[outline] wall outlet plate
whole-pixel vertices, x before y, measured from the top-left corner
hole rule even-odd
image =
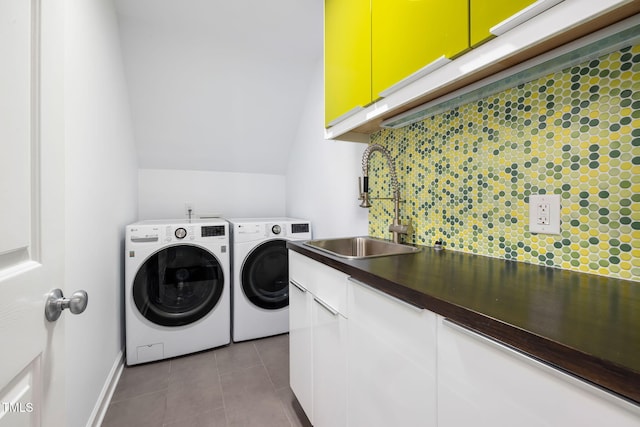
[[[531,233],[552,234],[560,234],[560,213],[561,209],[560,202],[560,195],[555,194],[533,195],[529,196],[529,230]]]

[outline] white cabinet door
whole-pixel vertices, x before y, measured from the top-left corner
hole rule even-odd
[[[347,398],[346,394],[347,356],[347,319],[336,310],[320,299],[314,297],[313,308],[313,378],[314,382],[313,403],[314,427],[340,427],[346,425]]]
[[[350,280],[349,292],[348,347],[349,368],[348,373],[348,423],[350,427],[435,426],[436,422],[436,317],[434,313],[412,306],[365,285]]]
[[[640,408],[496,342],[438,317],[438,427],[455,427],[471,425],[500,427],[580,426],[618,426],[640,426]]]
[[[290,386],[310,421],[313,422],[313,371],[312,348],[312,295],[304,287],[293,280],[290,280],[289,289],[289,316],[290,330],[289,334],[290,356]]]
[[[346,425],[346,383],[347,361],[346,345],[347,335],[346,316],[347,275],[301,255],[290,251],[289,258],[290,289],[289,294],[290,342],[290,386],[310,421],[317,427],[337,427]]]

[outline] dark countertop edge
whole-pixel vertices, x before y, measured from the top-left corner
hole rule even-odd
[[[576,377],[636,405],[640,405],[640,373],[603,359],[588,354],[559,342],[554,341],[472,310],[414,290],[361,269],[328,254],[303,246],[302,242],[288,241],[287,248],[350,275],[354,279],[359,280],[402,300],[429,310],[453,321],[473,331],[491,338],[526,355],[530,356],[565,373]]]

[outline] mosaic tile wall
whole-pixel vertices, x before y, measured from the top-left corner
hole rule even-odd
[[[411,220],[415,232],[406,241],[430,246],[438,238],[449,249],[640,281],[640,46],[634,46],[516,87],[399,129],[384,130],[372,136],[372,142],[384,145],[395,159],[402,194],[401,214],[403,221]],[[528,225],[528,199],[531,194],[561,194],[561,235],[531,234]],[[388,226],[393,216],[393,203],[389,200],[373,200],[369,215],[369,233],[374,236],[389,238]],[[387,165],[380,154],[373,154],[370,167],[372,197],[390,197]]]

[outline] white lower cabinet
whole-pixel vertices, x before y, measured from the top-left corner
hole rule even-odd
[[[472,425],[498,427],[582,426],[610,426],[623,427],[640,425],[640,413],[638,407],[510,348],[449,321],[438,316],[438,427],[455,427]]]
[[[346,317],[347,281],[348,276],[334,269],[290,251],[289,256],[290,286],[289,297],[290,327],[290,385],[299,402],[312,424],[317,427],[337,427],[346,426],[347,402],[346,394],[347,366],[347,321]]]
[[[350,278],[345,274],[290,250],[289,266],[290,276],[290,386],[314,427],[438,426],[443,427],[478,426],[506,427],[607,426],[640,427],[640,407],[599,389],[497,342],[447,320],[427,310],[418,308]]]
[[[294,285],[295,281],[290,281],[289,288],[289,322],[290,326],[289,337],[289,346],[290,358],[289,362],[290,376],[290,386],[310,421],[313,422],[313,375],[312,352],[312,315],[311,310],[312,294],[300,285]]]
[[[313,405],[313,424],[317,427],[340,427],[346,425],[347,419],[347,319],[341,314],[317,298],[314,298],[312,311],[313,317],[313,376],[314,382]]]
[[[348,356],[349,362],[348,385],[348,425],[352,427],[436,426],[436,315],[429,311],[412,306],[361,283],[350,280],[348,307]]]

